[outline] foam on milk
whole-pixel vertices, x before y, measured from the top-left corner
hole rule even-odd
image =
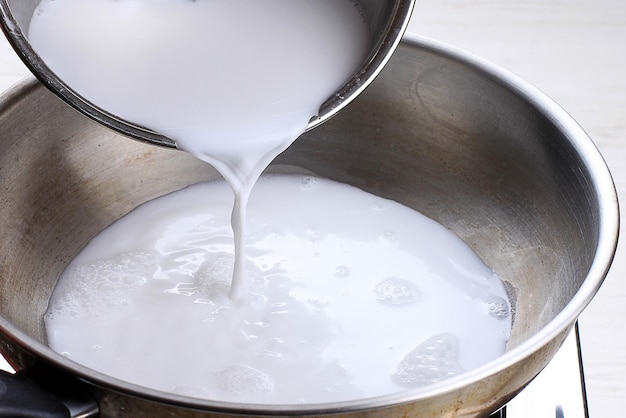
[[[237,248],[241,249],[245,234],[245,209],[250,190],[265,167],[303,132],[324,101],[329,98],[354,74],[365,58],[369,45],[368,28],[357,2],[346,0],[88,0],[43,0],[34,13],[29,30],[29,41],[40,56],[56,74],[82,96],[113,114],[158,132],[176,141],[179,147],[210,163],[228,180],[236,195],[233,218]],[[238,251],[234,287],[241,283],[244,252]]]
[[[460,239],[435,222],[406,207],[346,185],[309,176],[275,175],[261,177],[250,198],[245,279],[248,303],[234,306],[228,296],[233,257],[232,232],[228,224],[233,197],[225,181],[199,184],[146,203],[95,237],[67,268],[54,291],[45,320],[50,346],[81,364],[122,379],[159,390],[224,401],[287,404],[339,401],[392,393],[436,383],[489,362],[503,353],[511,325],[510,309],[502,282]]]

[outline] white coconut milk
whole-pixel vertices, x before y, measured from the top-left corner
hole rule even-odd
[[[263,176],[254,188],[249,204],[246,274],[247,303],[235,304],[227,297],[233,264],[232,232],[229,224],[232,195],[226,182],[195,185],[145,204],[98,235],[66,270],[55,290],[45,321],[51,347],[86,366],[140,385],[165,391],[236,402],[287,404],[336,401],[380,395],[429,385],[484,364],[502,354],[512,325],[507,297],[500,279],[459,239],[437,223],[397,203],[371,195],[352,187],[311,176]]]

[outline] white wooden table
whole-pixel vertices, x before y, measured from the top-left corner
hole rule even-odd
[[[626,203],[626,5],[623,0],[417,0],[418,4],[409,30],[456,46],[494,62],[537,86],[565,108],[589,133],[605,157],[614,177],[621,200]],[[626,413],[626,296],[626,252],[621,245],[611,271],[598,295],[579,319],[590,412],[591,417],[618,417]],[[28,73],[0,35],[0,93]]]

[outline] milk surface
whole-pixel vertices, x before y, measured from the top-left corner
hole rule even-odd
[[[345,185],[307,175],[263,176],[254,188],[249,204],[246,273],[247,303],[233,303],[228,295],[233,263],[232,231],[229,224],[232,195],[225,181],[196,185],[146,203],[99,234],[67,268],[54,291],[45,319],[50,346],[77,362],[110,375],[151,388],[198,397],[237,402],[284,404],[330,402],[387,394],[430,385],[484,364],[503,353],[511,324],[509,304],[502,282],[460,239],[435,222],[406,207]]]

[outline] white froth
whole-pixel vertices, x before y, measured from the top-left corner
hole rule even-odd
[[[440,382],[460,374],[464,371],[459,360],[460,344],[458,339],[455,335],[448,333],[442,333],[432,337],[418,346],[406,355],[399,365],[396,373],[393,377],[398,384],[410,388],[417,388]]]

